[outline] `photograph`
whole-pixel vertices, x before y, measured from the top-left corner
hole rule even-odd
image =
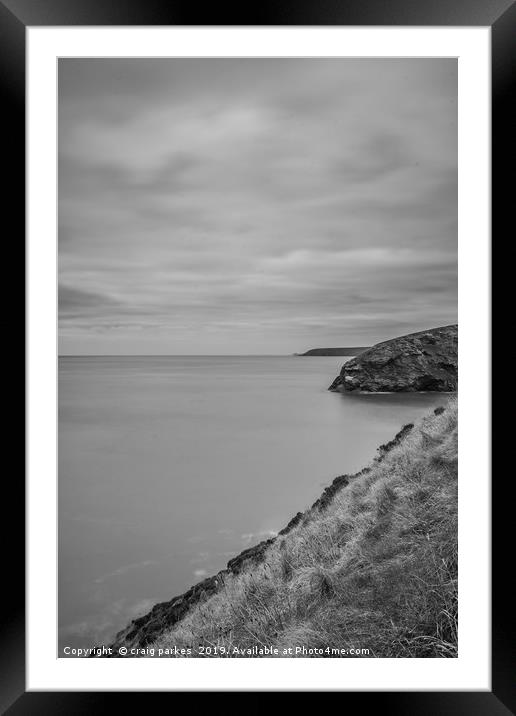
[[[7,469],[6,607],[0,622],[0,714],[112,714],[115,694],[133,708],[149,694],[170,700],[177,693],[336,692],[346,709],[373,707],[401,716],[505,716],[516,711],[514,633],[506,554],[512,526],[511,503],[495,469],[499,446],[512,444],[493,420],[495,363],[495,288],[509,290],[512,282],[494,281],[494,252],[511,234],[514,109],[516,0],[468,0],[460,4],[403,0],[202,7],[175,1],[0,0],[0,84],[7,151],[6,246],[19,252],[24,269],[24,297],[6,310],[8,344],[23,349],[24,391],[20,404],[25,413],[24,477]],[[8,384],[19,388],[12,362]],[[20,304],[22,319],[8,321]]]
[[[60,57],[57,62],[58,236],[58,502],[58,658],[281,658],[458,659],[458,643],[458,87],[458,57]]]

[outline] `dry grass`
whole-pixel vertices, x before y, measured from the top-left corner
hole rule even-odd
[[[356,649],[369,649],[368,657],[457,657],[457,404],[452,399],[442,413],[429,415],[371,465],[371,469],[353,478],[348,486],[341,489],[323,511],[313,508],[291,532],[277,539],[267,550],[264,562],[236,576],[227,576],[219,592],[197,607],[152,645],[156,649],[188,648],[193,656],[204,656],[206,645],[218,650],[217,656],[243,656],[242,651],[254,647],[277,647],[280,656],[287,656],[289,647]]]

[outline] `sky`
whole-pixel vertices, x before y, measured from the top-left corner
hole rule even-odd
[[[59,234],[59,349],[61,354],[290,354],[316,347],[369,345],[396,336],[457,321],[457,62],[452,59],[59,59]]]

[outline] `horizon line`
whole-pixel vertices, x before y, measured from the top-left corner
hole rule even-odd
[[[291,357],[295,355],[301,355],[296,353],[282,353],[278,354],[274,353],[260,354],[261,353],[231,354],[226,353],[222,354],[214,353],[210,354],[192,353],[185,354],[159,353],[147,353],[143,354],[125,353],[108,353],[96,354],[98,353],[76,354],[58,353],[57,357],[248,357],[246,356],[253,357],[257,356],[266,357]]]

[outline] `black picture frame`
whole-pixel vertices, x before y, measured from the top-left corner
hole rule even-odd
[[[201,8],[197,4],[171,0],[0,0],[0,85],[4,131],[4,150],[11,154],[3,209],[10,219],[15,257],[24,260],[25,194],[25,35],[28,26],[100,25],[291,25],[490,26],[492,33],[492,223],[493,247],[505,241],[515,186],[508,179],[515,160],[512,138],[516,124],[516,115],[511,103],[516,77],[516,4],[513,0],[464,0],[460,3],[449,0],[312,0],[278,0],[234,7],[217,3]],[[504,576],[511,568],[504,551],[511,542],[511,503],[504,496],[505,485],[500,485],[493,492],[492,692],[342,692],[344,708],[357,707],[356,698],[360,698],[360,707],[380,708],[401,715],[487,714],[494,716],[516,712],[516,692],[513,675],[515,663],[516,637],[510,616],[513,610],[511,589],[504,582]],[[0,708],[12,716],[45,713],[66,714],[101,713],[113,709],[115,694],[87,692],[25,692],[25,541],[24,526],[25,498],[23,477],[9,474],[8,500],[4,495],[4,504],[17,519],[4,541],[6,603],[0,617]],[[131,699],[132,708],[140,708],[141,693],[122,693]],[[496,435],[497,445],[503,446],[507,428],[501,426]],[[12,326],[18,344],[24,342],[20,328]],[[15,404],[24,405],[18,391]]]

